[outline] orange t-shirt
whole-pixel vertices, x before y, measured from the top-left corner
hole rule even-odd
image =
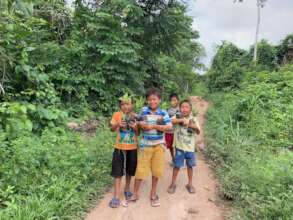
[[[130,128],[128,129],[123,130],[119,128],[117,128],[117,134],[116,139],[115,148],[123,150],[133,150],[137,148],[137,135],[136,135],[134,130]],[[124,114],[123,112],[115,112],[112,117],[111,122],[111,124],[116,124],[121,122]]]

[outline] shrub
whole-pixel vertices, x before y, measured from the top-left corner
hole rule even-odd
[[[98,129],[96,138],[89,139],[57,127],[53,129],[45,129],[40,137],[35,135],[25,136],[18,137],[12,141],[5,141],[1,135],[2,141],[0,149],[0,157],[1,161],[0,168],[0,219],[73,219],[83,214],[84,210],[88,205],[90,197],[100,194],[109,184],[111,180],[109,173],[109,166],[111,162],[112,142],[112,135],[103,128]]]
[[[292,219],[293,207],[292,203],[293,197],[292,191],[293,187],[293,162],[292,145],[293,141],[292,134],[292,117],[293,113],[292,100],[292,92],[293,75],[292,66],[286,66],[279,71],[270,73],[261,71],[252,73],[251,77],[241,84],[241,89],[230,94],[220,93],[211,95],[214,106],[209,112],[207,123],[208,147],[207,154],[215,164],[217,172],[221,182],[221,186],[220,191],[224,197],[233,200],[236,208],[235,218],[244,219]]]

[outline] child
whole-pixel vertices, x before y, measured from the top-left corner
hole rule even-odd
[[[192,114],[192,105],[189,100],[185,100],[180,103],[180,112],[181,116],[176,116],[172,118],[172,122],[175,126],[174,137],[175,155],[172,182],[167,191],[171,194],[175,193],[176,187],[176,179],[180,169],[184,165],[184,161],[186,161],[187,170],[188,176],[188,184],[185,186],[189,193],[195,193],[195,189],[192,183],[193,168],[196,164],[195,157],[195,133],[198,134],[200,133],[200,129],[196,119]]]
[[[120,98],[119,99],[120,107],[121,111],[115,112],[110,122],[111,126],[111,131],[115,131],[117,134],[115,148],[113,153],[112,164],[112,169],[111,174],[114,178],[114,196],[108,205],[112,208],[118,208],[120,205],[120,193],[121,179],[124,174],[126,174],[126,182],[124,192],[124,194],[127,201],[132,195],[130,191],[130,186],[131,176],[134,176],[136,168],[137,162],[137,142],[138,130],[136,122],[133,119],[134,114],[133,111],[133,104],[131,98],[127,94]]]
[[[176,93],[172,93],[169,97],[169,99],[171,106],[168,110],[169,117],[171,118],[176,115],[177,112],[179,112],[179,98],[177,94]],[[172,130],[168,131],[165,133],[165,137],[166,145],[167,149],[169,149],[171,156],[172,160],[172,164],[173,166],[174,158],[174,150],[173,146],[174,134],[173,128]]]
[[[160,109],[161,95],[159,89],[149,89],[146,94],[146,98],[148,106],[143,108],[140,114],[144,121],[139,122],[139,126],[142,131],[142,138],[139,151],[137,168],[135,176],[135,180],[133,196],[129,201],[138,201],[138,193],[142,180],[149,176],[150,172],[152,175],[152,186],[150,194],[150,198],[151,206],[155,207],[160,206],[160,202],[157,193],[157,189],[158,179],[163,175],[164,163],[164,135],[163,133],[172,129],[172,124],[167,112]]]

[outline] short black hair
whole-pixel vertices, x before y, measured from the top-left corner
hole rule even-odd
[[[182,100],[180,103],[180,107],[183,105],[181,104],[188,103],[192,110],[192,104],[190,100],[188,99],[184,99],[186,100]]]
[[[149,96],[154,95],[158,97],[160,100],[161,98],[161,91],[159,89],[155,88],[149,88],[146,92],[145,96],[146,100]]]
[[[173,98],[177,98],[178,101],[179,99],[179,95],[176,93],[171,93],[169,96],[169,100],[171,100]]]

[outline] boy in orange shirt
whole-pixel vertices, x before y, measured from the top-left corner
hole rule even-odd
[[[120,98],[119,99],[120,107],[121,111],[114,113],[110,122],[112,131],[117,133],[116,140],[115,148],[113,153],[112,166],[111,176],[115,177],[114,178],[114,195],[112,199],[108,205],[112,208],[118,208],[120,205],[120,194],[121,180],[123,175],[126,175],[126,182],[124,190],[125,199],[127,200],[133,195],[130,191],[130,187],[131,177],[135,175],[136,168],[137,162],[137,142],[138,130],[136,122],[133,118],[134,118],[133,105],[131,98],[127,94]]]

